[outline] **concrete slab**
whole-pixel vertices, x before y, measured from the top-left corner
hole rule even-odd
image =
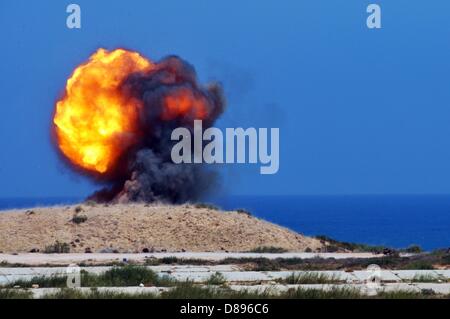
[[[354,274],[353,272],[339,271],[318,271],[318,273],[322,273],[329,277],[329,278],[333,278],[337,280],[348,282],[353,282],[357,280],[358,279]]]
[[[264,273],[270,278],[274,280],[280,279],[284,279],[292,275],[300,276],[300,275],[304,274],[313,273],[322,274],[331,279],[348,282],[356,281],[358,279],[351,273],[346,272],[344,271],[269,271]]]
[[[236,253],[214,252],[181,252],[177,253],[154,253],[132,254],[111,254],[107,253],[81,254],[76,254],[72,253],[66,254],[39,254],[29,253],[13,255],[11,254],[0,254],[0,263],[2,261],[13,264],[41,265],[48,264],[63,265],[74,263],[104,263],[121,261],[125,259],[142,262],[149,258],[154,258],[159,259],[173,257],[183,259],[196,259],[218,261],[228,258],[265,258],[269,259],[284,258],[299,258],[303,259],[320,258],[332,258],[336,259],[357,258],[366,258],[381,257],[384,255],[375,255],[371,253],[279,253],[275,254],[267,253]]]
[[[134,295],[143,294],[153,294],[157,295],[164,291],[169,290],[171,288],[164,287],[100,287],[95,289],[101,292],[106,292],[125,293]],[[52,294],[56,293],[61,289],[53,288],[40,288],[38,289],[29,289],[33,294],[33,298],[38,299],[43,297],[48,294]],[[84,293],[88,293],[93,290],[90,288],[78,288],[76,289]]]
[[[221,272],[227,282],[253,282],[268,281],[273,280],[268,275],[262,272],[257,272],[249,271],[247,272]],[[168,276],[176,279],[180,281],[187,281],[187,280],[195,282],[204,282],[208,280],[214,272],[209,273],[207,272],[175,272],[170,274]]]
[[[224,275],[225,279],[230,282],[269,282],[287,278],[293,274],[298,275],[309,273],[314,273],[323,274],[329,278],[333,278],[344,282],[356,284],[365,282],[371,273],[364,271],[344,272],[346,271],[269,271],[265,272],[243,271],[237,265],[197,266],[182,265],[178,266],[162,265],[164,266],[148,266],[148,268],[153,270],[162,276],[168,275],[175,279],[182,281],[190,280],[196,282],[203,282],[209,279],[212,274],[219,272]],[[0,268],[0,285],[4,285],[19,280],[30,280],[34,277],[46,276],[46,277],[66,275],[67,267],[45,267],[39,268],[35,267],[33,268]],[[404,281],[409,281],[418,276],[433,276],[437,278],[443,278],[443,282],[447,282],[450,271],[410,270],[380,270],[381,282],[390,282],[394,283]],[[95,274],[101,274],[112,267],[81,267],[82,270]]]
[[[438,274],[438,275],[444,279],[448,280],[446,281],[450,280],[450,269],[446,270],[434,270],[434,272]]]
[[[12,275],[8,276],[0,276],[0,286],[7,285],[15,282],[21,280],[27,281],[31,281],[35,276],[31,275]]]
[[[202,266],[180,265],[162,265],[160,266],[148,266],[146,267],[156,272],[222,272],[239,271],[242,269],[236,265],[222,265]]]
[[[188,272],[174,272],[176,273],[166,274],[165,275],[169,276],[169,277],[179,281],[189,281],[197,283],[204,282],[208,280],[212,274],[211,273],[203,272],[194,272],[196,273]]]
[[[391,271],[389,270],[380,270],[379,274],[381,279],[381,281],[390,282],[399,282],[402,280]],[[352,273],[356,278],[358,282],[364,282],[370,278],[373,274],[370,272],[363,270],[359,271],[353,271]]]
[[[376,294],[382,291],[406,291],[419,292],[423,289],[433,290],[435,293],[442,294],[450,294],[450,284],[420,284],[392,283],[382,285],[376,290],[368,290],[366,285],[362,284],[341,284],[311,285],[231,285],[229,288],[236,291],[263,292],[269,292],[275,294],[285,292],[290,289],[314,289],[327,290],[348,288],[349,289],[354,289],[370,295]],[[167,287],[101,287],[96,289],[101,292],[110,292],[134,294],[150,293],[155,294],[159,294],[164,291],[172,289]],[[34,298],[41,298],[45,295],[51,293],[55,293],[59,291],[59,289],[53,288],[40,288],[38,289],[29,289],[33,294]],[[91,288],[79,288],[77,289],[83,292],[87,292],[91,291]],[[218,286],[216,289],[220,289]]]
[[[446,283],[418,283],[414,285],[420,290],[432,290],[436,293],[440,294],[449,295],[450,293],[450,284]]]
[[[391,283],[387,284],[381,284],[379,288],[377,288],[378,293],[379,292],[383,291],[388,292],[399,291],[399,290],[403,291],[420,292],[420,288],[419,290],[416,285],[409,283]]]
[[[401,279],[410,281],[414,279],[420,279],[420,277],[427,277],[439,279],[439,275],[433,270],[392,270],[392,274],[393,273]]]

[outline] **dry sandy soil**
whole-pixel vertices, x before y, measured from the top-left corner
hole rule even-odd
[[[270,246],[282,248],[292,251],[318,250],[323,246],[319,240],[307,237],[284,228],[239,212],[225,212],[204,208],[197,208],[192,205],[168,206],[136,204],[125,205],[90,205],[38,208],[0,212],[0,252],[9,253],[29,252],[33,249],[42,251],[57,241],[70,244],[70,252],[86,252],[86,248],[93,252],[142,252],[147,248],[150,252],[166,251],[170,252],[183,251],[221,251],[240,252],[249,251],[257,247]],[[88,217],[84,223],[76,224],[71,220],[75,215]]]

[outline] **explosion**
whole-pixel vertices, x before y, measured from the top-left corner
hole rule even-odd
[[[67,82],[64,96],[57,102],[53,122],[58,149],[71,166],[108,185],[105,189],[93,195],[94,199],[101,201],[160,201],[180,202],[195,199],[210,186],[214,179],[212,173],[197,165],[177,165],[171,162],[170,155],[171,145],[170,134],[173,129],[181,126],[192,130],[194,120],[201,119],[206,126],[211,126],[224,110],[224,104],[220,87],[215,84],[205,87],[198,85],[194,68],[178,57],[170,56],[157,63],[152,62],[136,52],[120,49],[109,51],[100,48],[89,60],[76,68]]]
[[[114,167],[120,154],[136,142],[139,132],[137,121],[138,112],[142,106],[141,102],[122,91],[120,86],[124,79],[131,73],[149,71],[154,68],[153,64],[136,53],[120,50],[116,50],[110,53],[102,48],[92,55],[89,61],[76,69],[71,78],[67,81],[66,96],[57,103],[54,121],[58,140],[58,144],[63,154],[73,163],[83,169],[103,174]]]

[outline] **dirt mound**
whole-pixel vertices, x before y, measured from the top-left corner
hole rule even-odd
[[[177,206],[161,205],[128,204],[126,205],[86,205],[59,207],[35,208],[28,210],[5,211],[0,213],[0,252],[8,253],[21,252],[62,252],[135,252],[218,251],[245,252],[261,247],[274,247],[292,251],[316,251],[323,246],[319,240],[304,236],[284,228],[256,218],[241,212],[224,212],[209,208],[200,208],[194,205],[183,205]]]

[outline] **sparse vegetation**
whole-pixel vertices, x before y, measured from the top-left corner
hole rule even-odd
[[[94,286],[98,287],[103,286],[103,287],[124,286],[138,286],[143,283],[146,286],[171,286],[176,282],[168,277],[160,277],[153,271],[145,267],[130,265],[129,266],[119,267],[115,267],[98,276],[91,276],[90,278],[93,282],[84,282],[83,284],[90,287]]]
[[[177,265],[211,265],[215,264],[215,262],[199,259],[185,259],[174,257],[165,257],[160,259],[154,258],[150,258],[145,260],[145,265],[149,266],[166,265],[176,264]]]
[[[55,275],[51,276],[40,276],[34,277],[30,280],[18,280],[11,283],[5,286],[7,288],[12,288],[17,286],[21,288],[30,288],[35,284],[39,286],[39,288],[61,288],[66,287],[67,283],[67,276],[60,276]]]
[[[261,291],[252,291],[248,290],[236,291],[226,288],[204,287],[197,286],[190,282],[184,282],[170,290],[162,292],[158,295],[151,293],[142,293],[134,294],[120,293],[109,291],[100,291],[97,289],[92,289],[88,292],[82,292],[78,290],[64,289],[52,294],[48,294],[43,297],[46,299],[405,299],[428,298],[448,298],[448,296],[408,291],[401,291],[381,292],[375,296],[366,296],[359,290],[354,288],[340,287],[334,287],[328,290],[300,288],[289,290],[283,293],[277,293],[269,287]]]
[[[216,272],[210,276],[206,282],[207,285],[223,285],[226,283],[226,279],[222,273],[218,272]]]
[[[435,268],[432,261],[430,260],[413,260],[412,262],[407,265],[409,269],[424,270],[434,270]]]
[[[71,221],[76,224],[80,224],[86,222],[88,219],[89,218],[85,215],[74,215]]]
[[[166,276],[161,277],[151,270],[141,266],[128,265],[121,267],[115,267],[99,275],[89,273],[85,271],[81,271],[81,285],[84,287],[117,287],[138,286],[142,284],[146,286],[158,286],[162,287],[175,285],[176,281]],[[33,278],[28,281],[19,280],[7,285],[9,287],[19,286],[23,288],[30,288],[34,284],[38,284],[40,288],[51,288],[49,287],[64,288],[67,284],[67,276],[63,275],[64,276],[55,276],[47,277],[43,276]]]
[[[223,275],[219,273],[213,274],[206,283],[206,287],[189,281],[185,282],[179,282],[169,279],[160,278],[150,270],[137,266],[125,266],[120,268],[114,268],[101,275],[94,275],[82,272],[82,287],[91,287],[89,291],[65,288],[66,282],[66,276],[56,277],[34,278],[28,282],[19,281],[11,284],[6,288],[0,288],[0,299],[17,299],[32,298],[32,292],[24,289],[11,289],[11,287],[19,285],[23,288],[28,288],[33,284],[38,284],[41,288],[48,287],[61,288],[57,292],[44,295],[44,299],[175,299],[219,299],[223,298],[232,299],[358,299],[416,299],[420,298],[431,299],[449,298],[450,296],[437,294],[430,290],[414,291],[401,290],[395,291],[381,291],[375,296],[368,296],[356,288],[344,286],[333,286],[327,289],[321,289],[302,287],[293,289],[283,292],[276,291],[271,285],[259,290],[247,289],[237,291],[231,289],[225,285]],[[321,274],[314,273],[294,274],[279,282],[285,284],[300,284],[304,285],[317,284],[336,284],[341,283],[339,279]],[[148,286],[168,287],[158,294],[146,292],[134,294],[97,289],[101,287],[113,287],[136,286],[142,283]],[[422,281],[428,278],[417,278]]]
[[[220,209],[216,206],[212,204],[208,203],[198,203],[193,207],[200,209],[207,209],[214,210],[218,210]]]
[[[74,209],[74,210],[76,214],[80,213],[84,211],[82,207],[83,206],[76,206]]]
[[[324,284],[330,284],[342,282],[338,278],[333,276],[329,276],[325,274],[314,272],[305,272],[303,273],[292,273],[291,275],[284,279],[279,280],[280,283],[287,284]]]
[[[182,282],[175,287],[159,294],[151,293],[140,293],[134,294],[101,290],[92,287],[88,292],[74,289],[62,288],[57,292],[44,295],[43,299],[439,299],[450,298],[450,296],[437,294],[426,291],[421,292],[400,290],[396,291],[381,291],[375,296],[369,296],[365,295],[359,290],[355,288],[341,287],[334,287],[329,290],[306,288],[291,289],[282,293],[278,293],[270,287],[263,290],[257,291],[247,290],[235,291],[225,287],[202,287],[189,282]],[[0,299],[27,299],[32,298],[32,292],[14,289],[0,289]]]
[[[376,297],[378,299],[419,299],[444,298],[448,298],[448,296],[438,295],[432,294],[425,292],[420,292],[404,290],[398,290],[394,291],[380,291]]]
[[[421,253],[423,252],[422,248],[418,245],[410,245],[410,246],[404,249],[401,249],[400,252],[410,253],[415,254]]]
[[[367,297],[361,293],[361,291],[355,288],[339,287],[334,287],[328,290],[318,289],[299,288],[291,290],[284,294],[283,298],[292,299],[361,299]]]
[[[46,246],[44,250],[44,253],[50,254],[55,253],[61,254],[62,253],[69,253],[70,251],[70,246],[68,243],[56,241],[54,244]]]
[[[311,258],[307,259],[297,258],[277,258],[273,259],[265,258],[226,258],[218,261],[195,259],[188,259],[173,257],[167,257],[159,259],[155,258],[146,259],[144,264],[149,266],[166,265],[221,265],[228,264],[245,265],[246,270],[261,271],[292,270],[303,270],[307,271],[322,270],[360,270],[365,269],[372,264],[376,264],[384,269],[417,270],[430,270],[441,267],[450,267],[450,253],[445,250],[406,257],[392,256],[388,256],[368,258],[348,258],[344,259],[324,258]],[[1,261],[0,267],[29,267],[29,265]],[[103,263],[96,263],[96,266],[117,266],[124,265],[120,262],[107,262]],[[67,265],[45,264],[41,264],[40,267],[63,267]],[[80,267],[92,265],[90,262],[81,263]]]
[[[249,251],[249,252],[254,253],[284,253],[288,251],[288,250],[285,249],[280,247],[266,246],[261,246],[263,247],[258,247]]]
[[[250,299],[326,299],[338,299],[361,298],[364,296],[358,290],[346,288],[334,288],[328,291],[313,289],[305,289],[301,288],[297,289],[293,289],[283,293],[278,293],[270,286],[263,290],[256,291],[248,290],[235,291],[227,288],[200,287],[188,282],[179,285],[173,289],[161,293],[161,295],[157,298],[168,299]]]
[[[244,214],[248,216],[252,216],[251,212],[245,209],[240,208],[240,209],[235,210],[238,212],[236,213],[243,214]]]
[[[308,259],[294,258],[277,258],[273,259],[265,258],[228,258],[218,261],[209,261],[194,259],[180,259],[175,257],[171,257],[160,259],[149,259],[145,262],[148,265],[174,264],[181,265],[210,265],[227,264],[246,265],[246,270],[261,271],[294,270],[304,270],[308,271],[321,270],[358,270],[365,269],[372,264],[376,264],[385,269],[400,269],[404,270],[413,269],[434,269],[434,265],[446,266],[450,266],[450,254],[446,252],[435,253],[429,254],[422,254],[408,257],[390,256],[367,258],[349,258],[345,259],[323,258],[312,258]]]
[[[431,275],[427,274],[429,275],[415,275],[412,279],[411,281],[414,282],[431,283],[436,283],[441,281],[440,278],[436,275]]]
[[[441,262],[444,264],[449,265],[450,265],[450,254],[448,253],[444,255],[443,254]]]
[[[88,200],[83,203],[87,206],[94,207],[97,205],[97,202],[93,200]]]
[[[390,248],[385,246],[375,246],[363,244],[353,243],[340,241],[336,240],[324,235],[319,235],[314,238],[319,239],[322,243],[326,243],[325,252],[349,251],[354,252],[369,252],[377,254],[385,253],[386,254],[391,254],[395,253],[395,249]]]
[[[339,246],[331,244],[332,245],[328,245],[324,247],[322,251],[325,252],[330,253],[334,253],[342,251],[342,250]]]
[[[121,293],[110,291],[100,291],[96,288],[92,288],[89,292],[85,292],[78,290],[65,288],[60,290],[55,293],[46,294],[42,299],[154,299],[158,297],[154,294],[150,293],[139,293],[137,294]]]
[[[409,247],[401,249],[395,249],[390,247],[379,245],[371,245],[355,243],[345,242],[336,240],[324,235],[315,236],[315,238],[320,240],[323,244],[327,244],[323,249],[324,252],[338,252],[342,251],[361,252],[370,252],[376,254],[382,254],[394,256],[400,253],[405,253],[418,254],[423,252],[422,248],[417,245],[410,245]]]
[[[183,282],[178,285],[173,289],[166,291],[162,292],[159,298],[164,299],[219,299],[228,298],[237,299],[254,298],[258,298],[258,296],[262,296],[262,294],[250,293],[245,291],[239,292],[234,291],[227,288],[203,287],[196,285],[191,282]],[[264,294],[263,297],[270,297]]]
[[[165,257],[160,260],[161,262],[161,264],[176,264],[178,262],[178,258],[174,257]]]
[[[33,297],[32,296],[31,292],[14,289],[0,289],[0,299],[30,299]]]
[[[283,247],[293,251],[303,251],[308,244],[312,247],[319,247],[319,243],[286,228],[257,218],[249,218],[245,215],[230,211],[222,213],[213,205],[204,203],[185,205],[168,205],[161,203],[154,203],[146,207],[144,203],[110,205],[106,209],[103,203],[98,203],[95,208],[91,207],[95,203],[83,202],[78,204],[35,208],[36,216],[27,216],[23,208],[18,215],[16,211],[6,211],[0,215],[0,245],[0,249],[6,253],[27,252],[36,247],[43,251],[45,246],[51,244],[57,239],[69,243],[72,252],[83,252],[86,247],[90,247],[93,252],[99,252],[106,248],[111,247],[118,249],[122,252],[141,252],[145,247],[155,252],[174,251],[195,251],[201,246],[206,251],[216,251],[229,252],[248,251],[258,246],[268,246]],[[4,240],[10,226],[16,229],[13,242]],[[90,225],[102,230],[100,239],[92,234]],[[217,229],[224,240],[215,240],[215,236],[211,229]],[[123,236],[117,236],[118,232],[131,239],[123,241]],[[68,235],[63,237],[54,237],[56,233]],[[47,229],[44,233],[39,229]],[[191,227],[197,224],[201,227]],[[86,222],[84,216],[89,217]],[[229,227],[232,222],[235,226]],[[177,230],[173,232],[175,225]]]
[[[277,260],[265,258],[228,258],[223,261],[230,264],[234,264],[233,260],[234,261],[238,261],[244,264],[248,264],[249,270],[258,271],[276,271],[281,270],[281,267]]]

